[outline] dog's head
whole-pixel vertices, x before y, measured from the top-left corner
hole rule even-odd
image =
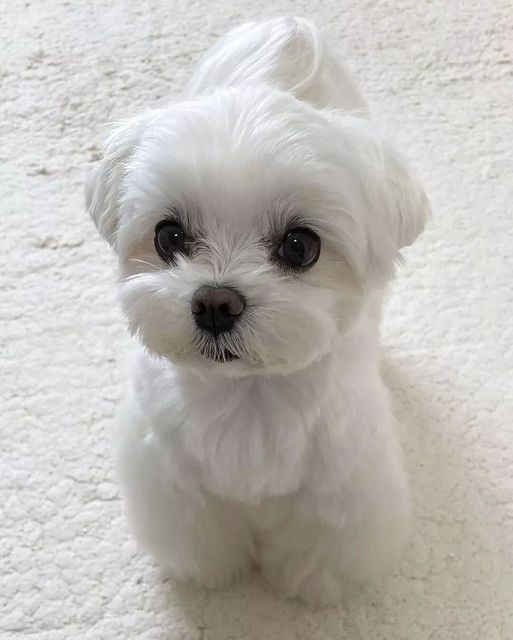
[[[107,141],[104,157],[92,174],[86,189],[88,208],[101,234],[106,237],[120,258],[121,300],[132,334],[137,334],[149,351],[185,366],[217,369],[227,375],[294,371],[303,368],[329,351],[336,338],[354,325],[370,292],[383,286],[393,273],[401,247],[411,243],[422,230],[428,209],[426,197],[398,154],[378,134],[370,122],[362,118],[315,109],[285,92],[264,87],[219,90],[209,95],[150,112],[120,126]]]

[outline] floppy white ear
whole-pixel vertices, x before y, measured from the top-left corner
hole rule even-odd
[[[371,278],[380,281],[393,275],[393,266],[401,260],[400,250],[414,242],[423,230],[430,213],[429,201],[419,181],[403,156],[386,141],[381,140],[380,160],[377,164],[375,188],[371,189],[374,213],[368,229],[367,242],[368,274]]]
[[[342,135],[339,149],[341,162],[346,169],[340,176],[340,186],[349,207],[353,212],[355,228],[360,228],[361,236],[352,248],[346,248],[356,273],[368,281],[382,283],[393,275],[395,265],[400,259],[400,249],[413,243],[423,229],[430,212],[429,201],[420,183],[409,166],[407,161],[379,132],[370,120],[337,113],[334,121]]]
[[[430,213],[430,203],[420,183],[401,154],[385,143],[385,160],[386,181],[390,195],[389,206],[396,246],[398,250],[413,243],[423,230]]]
[[[401,261],[400,250],[414,242],[423,230],[430,213],[429,201],[419,181],[410,168],[405,158],[387,142],[382,141],[380,168],[381,179],[376,180],[377,189],[374,194],[374,214],[367,236],[367,274],[373,280],[380,282],[389,278],[393,273],[394,265]]]
[[[120,203],[126,171],[126,166],[138,144],[147,125],[153,116],[153,112],[148,112],[120,124],[108,137],[103,148],[103,157],[94,168],[87,181],[85,189],[86,207],[100,234],[108,241],[111,246],[115,247],[115,235],[118,224]]]

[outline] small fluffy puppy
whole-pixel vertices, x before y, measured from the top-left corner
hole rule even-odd
[[[90,215],[119,258],[120,298],[131,331],[143,345],[130,390],[119,412],[118,465],[128,513],[139,543],[178,578],[209,588],[226,586],[256,565],[278,592],[317,605],[339,603],[347,586],[364,581],[388,566],[402,542],[409,511],[409,497],[392,411],[378,368],[380,311],[384,291],[400,258],[400,249],[413,242],[422,230],[429,210],[426,196],[399,153],[382,137],[368,116],[363,99],[346,70],[331,56],[314,24],[298,17],[243,25],[222,38],[196,70],[182,100],[132,118],[113,131],[85,189]]]

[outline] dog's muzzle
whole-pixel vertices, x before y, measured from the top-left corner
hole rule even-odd
[[[199,328],[206,331],[215,336],[231,330],[236,322],[240,318],[245,306],[245,301],[241,294],[231,288],[225,287],[202,286],[194,293],[191,303],[191,310],[196,323]]]

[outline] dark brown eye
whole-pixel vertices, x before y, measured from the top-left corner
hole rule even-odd
[[[277,253],[279,257],[287,266],[297,269],[303,269],[311,267],[318,260],[320,253],[320,237],[311,230],[298,228],[290,230],[285,237],[278,249]]]
[[[155,248],[159,256],[166,262],[173,262],[177,253],[186,254],[186,236],[182,227],[178,222],[170,220],[163,220],[156,225],[154,242]]]

